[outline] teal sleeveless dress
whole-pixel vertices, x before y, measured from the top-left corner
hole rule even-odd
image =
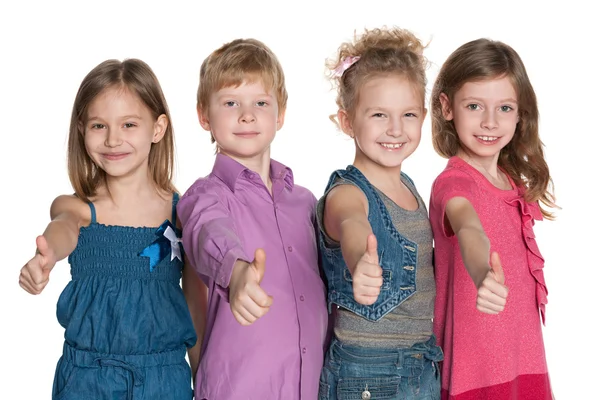
[[[69,257],[72,279],[61,294],[57,307],[58,322],[65,328],[65,340],[63,352],[56,369],[52,398],[58,400],[111,399],[192,399],[190,368],[185,358],[186,348],[195,345],[196,335],[180,283],[183,265],[183,256],[179,230],[175,228],[175,207],[179,197],[174,193],[172,219],[165,221],[159,228],[115,226],[96,223],[95,206],[90,202],[91,224],[80,229],[77,247]]]

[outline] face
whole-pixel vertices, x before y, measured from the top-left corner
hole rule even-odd
[[[426,111],[423,98],[413,84],[404,77],[395,75],[372,78],[361,87],[358,102],[356,106],[354,116],[350,117],[344,110],[340,110],[338,117],[343,131],[354,138],[357,150],[357,162],[374,163],[384,167],[397,167],[416,150],[421,138],[421,130]]]
[[[508,77],[503,77],[481,81],[465,83],[454,96],[452,105],[446,95],[442,94],[440,98],[443,113],[446,120],[453,120],[455,128],[464,151],[472,158],[481,161],[497,160],[501,149],[507,145],[513,137],[519,120],[518,113],[517,93]]]
[[[84,131],[86,149],[89,155],[97,166],[105,171],[109,177],[119,177],[139,174],[147,174],[148,168],[148,157],[152,143],[158,143],[164,135],[168,122],[166,116],[162,114],[158,119],[153,118],[150,111],[139,98],[126,88],[115,87],[108,88],[99,94],[90,104],[88,110],[87,120],[82,127]]]
[[[210,95],[208,111],[198,110],[200,124],[206,130],[211,132],[216,142],[220,152],[239,160],[247,160],[269,154],[270,145],[274,138],[277,131],[282,127],[284,118],[284,110],[279,110],[276,96],[273,91],[267,91],[261,81],[253,82],[245,82],[237,87],[226,87]]]

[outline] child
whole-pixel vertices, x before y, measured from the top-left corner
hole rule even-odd
[[[158,81],[150,67],[140,60],[130,59],[125,61],[107,60],[90,71],[81,84],[74,103],[69,134],[68,155],[68,172],[76,194],[59,196],[51,205],[51,221],[44,233],[36,239],[36,255],[21,269],[20,284],[29,293],[38,294],[42,291],[56,262],[68,256],[72,279],[62,293],[57,306],[58,320],[65,329],[64,351],[56,370],[52,399],[190,399],[192,395],[190,369],[185,359],[186,348],[194,345],[196,336],[182,290],[179,284],[183,264],[175,213],[178,196],[171,179],[174,154],[173,131],[167,105]]]
[[[330,63],[331,79],[338,89],[337,104],[339,108],[337,119],[342,130],[354,140],[356,147],[354,164],[333,173],[318,206],[318,220],[320,224],[320,247],[328,288],[328,305],[337,304],[334,323],[334,334],[321,376],[319,399],[438,399],[440,394],[437,361],[441,360],[442,354],[432,335],[432,323],[435,288],[432,260],[432,233],[425,205],[411,179],[401,171],[404,162],[416,149],[420,141],[422,124],[426,114],[425,103],[426,77],[422,43],[409,31],[396,29],[369,29],[353,42],[342,44],[336,58]]]
[[[538,111],[535,94],[521,59],[512,48],[500,42],[481,39],[467,43],[456,50],[443,65],[435,83],[432,98],[433,143],[437,152],[450,161],[432,185],[430,209],[436,249],[435,259],[437,292],[434,329],[445,354],[442,375],[443,399],[551,399],[551,394],[540,322],[540,312],[543,321],[547,292],[542,270],[544,263],[533,234],[534,219],[551,218],[552,214],[539,208],[540,202],[552,208],[555,199],[548,189],[551,181],[538,133]]]
[[[239,39],[223,45],[202,63],[198,93],[198,114],[201,127],[210,132],[217,147],[215,163],[211,174],[196,181],[184,195],[178,206],[183,228],[183,243],[192,264],[209,288],[209,304],[206,331],[202,347],[202,357],[196,378],[195,393],[197,399],[313,400],[317,397],[318,379],[323,359],[327,321],[324,286],[319,273],[314,224],[315,198],[308,190],[295,184],[291,170],[270,158],[270,146],[277,132],[283,125],[287,99],[283,71],[275,55],[262,42],[252,39]]]

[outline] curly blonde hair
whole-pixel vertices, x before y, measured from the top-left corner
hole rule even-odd
[[[362,35],[355,34],[352,42],[343,43],[339,48],[335,57],[327,60],[326,65],[328,71],[327,76],[337,90],[336,103],[340,109],[345,110],[349,116],[353,116],[359,100],[361,87],[370,79],[391,74],[401,74],[407,78],[423,96],[423,106],[425,102],[425,89],[427,82],[425,71],[428,63],[422,52],[427,47],[411,32],[405,29],[384,27],[370,30],[366,29]],[[353,57],[359,57],[358,61],[356,61],[340,74],[339,67],[346,60]],[[337,126],[336,114],[329,117]]]
[[[433,86],[431,101],[432,135],[433,145],[437,153],[446,159],[456,155],[461,146],[453,121],[446,120],[443,113],[440,97],[443,92],[452,104],[455,95],[465,83],[505,77],[510,79],[517,94],[519,120],[513,139],[500,152],[498,163],[520,187],[526,188],[525,199],[529,202],[540,202],[550,208],[557,208],[553,192],[554,186],[549,172],[549,168],[544,158],[543,147],[538,131],[538,123],[539,115],[536,96],[523,62],[517,52],[505,43],[482,38],[466,43],[454,51],[444,63]],[[554,219],[552,212],[542,209],[543,216],[549,219]]]

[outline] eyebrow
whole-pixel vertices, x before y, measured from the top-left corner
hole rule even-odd
[[[461,101],[465,101],[472,100],[480,101],[484,102],[485,100],[481,98],[475,97],[470,96],[470,97],[463,98]],[[511,98],[500,99],[499,103],[503,103],[507,102],[518,103],[516,99]]]
[[[129,119],[143,119],[140,116],[132,114],[133,115],[127,115],[119,117],[119,119],[124,119],[122,120]],[[93,116],[89,118],[88,117],[88,121],[97,120],[102,120],[104,119],[98,116]]]

